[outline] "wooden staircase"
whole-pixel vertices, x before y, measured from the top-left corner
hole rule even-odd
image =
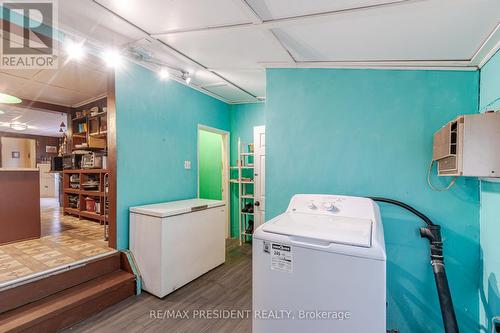
[[[108,256],[94,260],[77,267],[5,290],[0,291],[0,332],[38,332],[42,333],[54,332],[70,326],[93,315],[94,314],[135,294],[136,282],[125,255],[120,253],[115,253]]]

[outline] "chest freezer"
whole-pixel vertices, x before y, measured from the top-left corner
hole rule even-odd
[[[201,199],[191,199],[180,201],[161,203],[130,208],[130,249],[133,254],[142,277],[142,285],[144,290],[158,297],[163,297],[225,262],[226,207],[224,201]]]

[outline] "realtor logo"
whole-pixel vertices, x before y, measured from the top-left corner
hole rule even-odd
[[[53,0],[33,0],[29,1],[6,1],[0,2],[2,13],[2,30],[1,59],[0,68],[11,69],[53,69],[57,68],[57,50],[57,41],[55,41],[56,29],[56,2]]]

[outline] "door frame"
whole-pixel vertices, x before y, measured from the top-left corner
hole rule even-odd
[[[230,132],[216,128],[201,124],[198,124],[197,129],[197,196],[199,199],[200,193],[200,168],[199,161],[200,153],[199,149],[200,143],[200,136],[199,134],[201,130],[209,132],[218,134],[222,136],[222,146],[223,152],[222,156],[223,170],[222,186],[223,196],[223,200],[226,206],[226,238],[230,238],[230,232],[231,224],[230,218],[231,214],[230,203],[229,183],[230,173]]]
[[[266,204],[265,199],[265,183],[266,179],[265,175],[266,174],[262,175],[262,169],[266,170],[265,169],[265,160],[263,166],[260,162],[260,156],[258,156],[258,152],[262,149],[264,150],[264,156],[266,155],[264,142],[264,148],[258,148],[258,141],[259,143],[258,133],[263,132],[265,138],[266,128],[265,124],[260,126],[253,126],[254,161],[254,230],[264,223],[265,223],[265,209]],[[256,208],[255,204],[256,201],[260,201],[260,205]],[[257,194],[257,189],[261,192],[259,197]],[[264,184],[264,190],[262,190],[261,184]],[[262,206],[265,208],[261,210]]]

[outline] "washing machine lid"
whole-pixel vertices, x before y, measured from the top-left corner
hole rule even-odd
[[[293,236],[318,240],[326,242],[362,247],[371,247],[372,231],[373,222],[369,219],[313,214],[295,213],[285,213],[266,223],[262,227],[262,231],[289,236]]]

